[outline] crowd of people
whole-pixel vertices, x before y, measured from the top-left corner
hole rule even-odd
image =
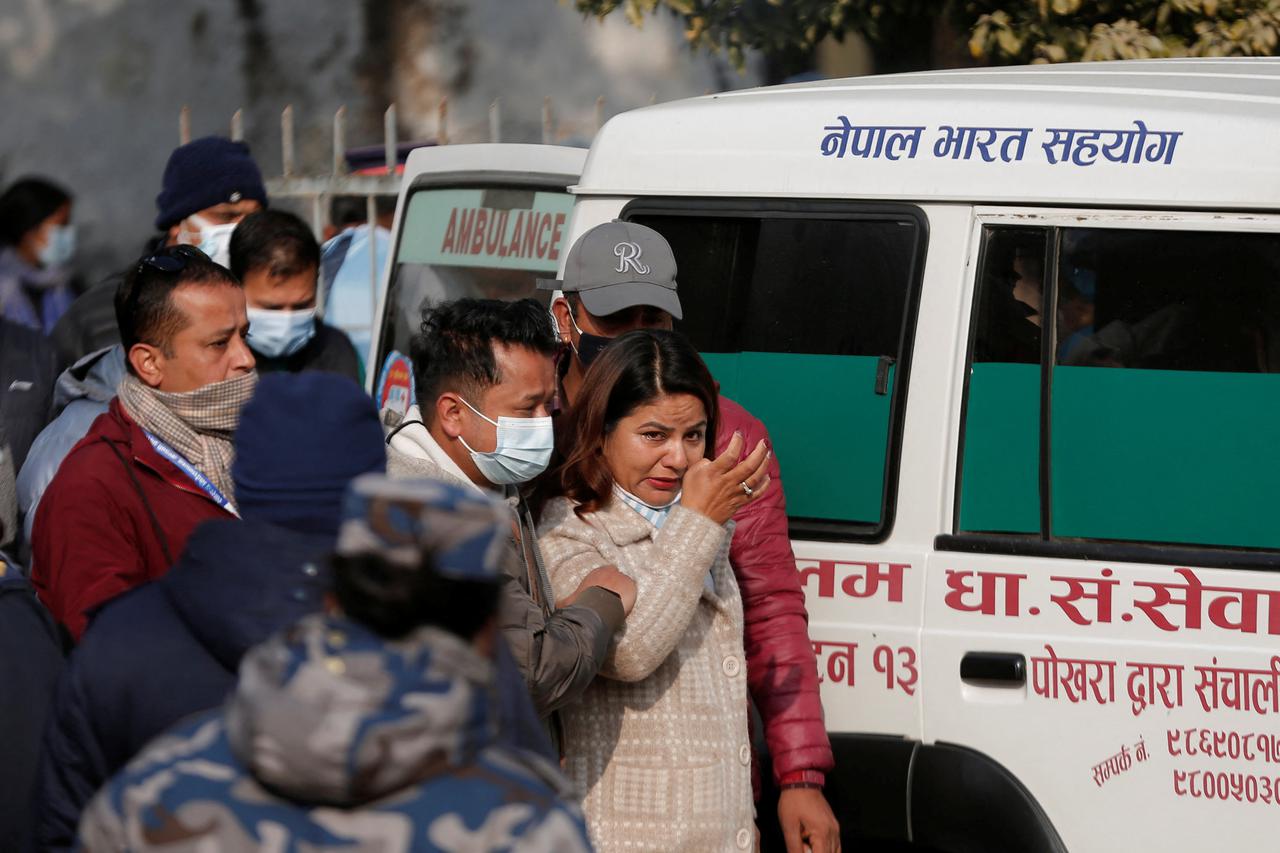
[[[839,825],[822,792],[832,766],[803,596],[789,543],[781,476],[763,424],[720,393],[701,356],[672,326],[681,316],[675,260],[662,236],[640,225],[614,221],[588,231],[570,248],[564,279],[543,282],[551,301],[464,299],[422,307],[410,353],[417,404],[389,432],[361,382],[364,365],[350,340],[316,313],[325,255],[304,221],[269,206],[259,171],[243,143],[207,137],[173,151],[157,199],[157,235],[135,264],[78,295],[67,266],[74,248],[71,196],[46,180],[22,179],[0,195],[0,512],[0,722],[9,745],[0,774],[0,850],[736,851],[758,849],[760,777],[751,719],[756,708],[779,796],[777,817],[788,853],[839,851]]]

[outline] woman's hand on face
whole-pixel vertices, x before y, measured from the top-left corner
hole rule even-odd
[[[749,455],[738,463],[744,443],[742,435],[736,432],[724,452],[714,460],[704,458],[691,465],[683,478],[681,505],[705,515],[718,524],[723,524],[745,505],[758,499],[767,489],[770,483],[767,468],[771,452],[763,439]]]

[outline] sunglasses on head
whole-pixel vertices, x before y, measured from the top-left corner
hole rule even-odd
[[[139,260],[135,275],[140,275],[146,268],[167,274],[181,273],[192,259],[209,260],[208,256],[196,247],[184,244],[163,248],[158,252]],[[131,316],[136,312],[142,288],[135,283],[127,297],[126,310]]]
[[[145,267],[161,272],[171,274],[183,271],[190,260],[197,259],[209,260],[208,256],[198,248],[188,245],[183,244],[166,248],[141,260],[138,266],[138,273],[142,272]]]

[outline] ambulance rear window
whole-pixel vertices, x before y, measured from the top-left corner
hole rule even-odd
[[[923,256],[924,227],[913,208],[763,205],[752,211],[692,202],[652,211],[633,205],[626,216],[656,229],[670,241],[676,257],[683,320],[676,326],[690,336],[713,372],[724,395],[742,405],[768,428],[781,464],[789,516],[794,526],[875,536],[885,533],[891,520],[897,424],[905,381],[903,355],[909,345],[908,320],[918,265]]]
[[[958,525],[960,531],[1032,534],[1045,539],[1072,539],[1280,549],[1280,526],[1275,523],[1274,496],[1280,477],[1280,444],[1275,437],[1280,415],[1280,234],[1117,229],[991,227],[985,234],[966,399]]]
[[[563,251],[567,251],[568,221],[573,201],[568,192],[507,187],[480,188],[425,188],[414,190],[407,200],[383,317],[382,344],[375,364],[382,365],[390,352],[408,353],[411,336],[417,331],[422,306],[467,297],[506,299],[536,297],[547,303],[550,294],[535,289],[537,278],[554,278]]]

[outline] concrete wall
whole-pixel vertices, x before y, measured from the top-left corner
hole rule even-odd
[[[738,75],[721,60],[688,54],[674,19],[654,19],[638,32],[617,15],[602,25],[553,0],[377,0],[320,3],[313,0],[0,0],[0,104],[5,109],[0,139],[0,180],[38,172],[66,184],[76,196],[75,218],[81,232],[80,268],[92,280],[131,261],[153,230],[154,202],[165,160],[178,139],[178,113],[183,104],[191,107],[193,136],[228,133],[231,113],[243,107],[245,134],[267,176],[280,173],[279,113],[287,103],[294,106],[298,157],[305,170],[328,170],[332,114],[341,105],[348,106],[350,146],[381,143],[381,114],[391,99],[398,103],[401,139],[433,136],[439,97],[449,95],[451,141],[487,140],[489,103],[501,99],[504,141],[541,141],[542,97],[553,95],[560,139],[589,141],[597,96],[605,96],[607,115],[650,102],[756,84],[757,74]]]

